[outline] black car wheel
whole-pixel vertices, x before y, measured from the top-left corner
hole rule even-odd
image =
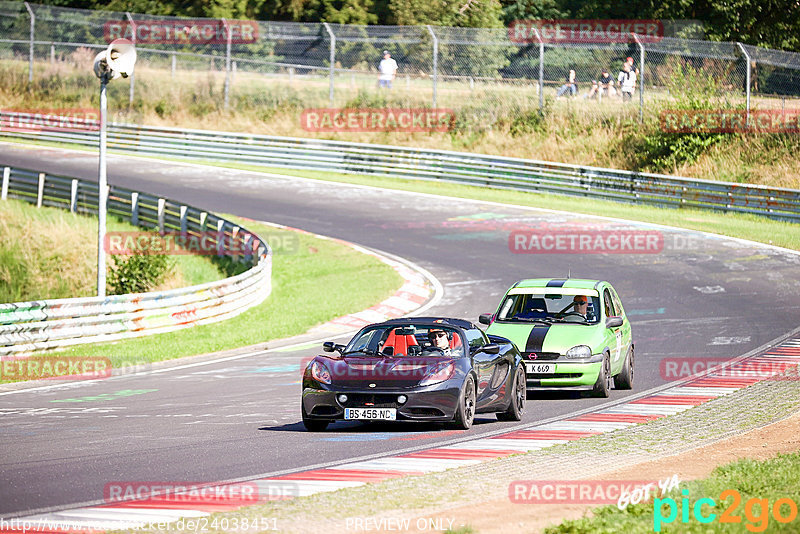
[[[597,380],[592,390],[592,396],[605,398],[609,397],[611,386],[612,388],[612,380],[610,366],[610,355],[606,354],[603,361]]]
[[[472,377],[468,377],[465,382],[459,400],[459,404],[456,411],[454,423],[457,428],[466,430],[470,429],[473,423],[475,412],[476,399],[475,386]]]
[[[633,387],[634,373],[634,349],[632,345],[631,347],[620,374],[614,377],[614,386],[616,389],[627,390],[631,390]]]
[[[526,381],[526,372],[523,364],[520,364],[516,371],[510,394],[511,399],[507,411],[496,413],[498,420],[505,421],[517,421],[521,420],[523,414],[527,394]]]
[[[301,408],[302,412],[302,421],[306,429],[311,432],[322,432],[326,429],[330,422],[326,420],[311,419],[307,417],[306,413],[304,408]]]

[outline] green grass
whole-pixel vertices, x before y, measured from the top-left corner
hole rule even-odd
[[[365,309],[391,295],[402,283],[401,277],[390,267],[374,257],[357,252],[343,244],[288,230],[280,230],[250,221],[238,220],[242,225],[272,242],[285,242],[287,246],[276,250],[273,260],[272,293],[264,302],[235,317],[220,323],[198,326],[178,331],[116,342],[81,346],[58,353],[81,356],[108,356],[116,368],[235,348],[260,343],[303,333],[313,326],[343,315]]]
[[[591,517],[565,521],[560,525],[545,529],[545,534],[599,534],[623,532],[627,534],[653,533],[657,525],[663,533],[703,534],[710,532],[742,533],[755,532],[779,532],[796,533],[800,527],[800,517],[783,525],[772,516],[773,506],[780,499],[788,498],[797,506],[800,502],[800,453],[785,454],[766,461],[744,459],[716,468],[709,478],[682,483],[681,490],[672,491],[666,498],[673,499],[677,515],[673,522],[657,521],[654,516],[656,503],[643,503],[629,506],[623,511],[612,505],[593,510]],[[701,524],[693,515],[694,504],[701,498],[712,498],[716,506],[702,505],[702,513],[707,516],[711,513],[717,514],[714,522]],[[720,523],[720,517],[727,510],[732,518],[739,517],[740,523]],[[682,522],[683,498],[688,499],[689,510],[687,523]],[[735,490],[740,496],[740,503],[736,503],[733,495],[720,498],[725,490]],[[657,517],[669,518],[670,506],[664,503]],[[790,513],[789,505],[783,505],[781,511],[785,517]],[[768,509],[763,508],[759,501],[768,503]]]
[[[96,291],[97,218],[72,214],[64,209],[46,207],[38,208],[21,200],[0,201],[0,302],[18,302],[32,300],[95,296]],[[161,286],[162,289],[199,284],[221,279],[226,275],[205,257],[184,255],[170,257],[174,267]],[[141,229],[115,217],[108,217],[107,231],[135,232]]]

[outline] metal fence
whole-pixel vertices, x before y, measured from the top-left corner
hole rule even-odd
[[[111,124],[108,133],[108,149],[113,152],[201,161],[239,162],[251,165],[453,182],[487,187],[558,194],[668,207],[709,209],[730,212],[751,213],[774,219],[800,222],[800,190],[694,179],[506,157],[382,145],[171,128],[160,128]],[[97,131],[51,130],[43,128],[26,132],[0,132],[0,136],[40,141],[52,141],[92,147],[97,146]],[[14,120],[14,113],[0,112],[0,121]]]
[[[688,68],[703,74],[710,87],[728,102],[743,107],[784,107],[787,99],[800,98],[800,54],[764,49],[736,43],[667,37],[654,40],[632,37],[616,43],[576,43],[543,41],[539,33],[525,43],[511,37],[506,28],[462,28],[435,26],[363,26],[320,23],[254,22],[255,38],[243,43],[231,28],[236,21],[201,19],[222,30],[218,38],[200,43],[157,43],[150,32],[145,40],[139,31],[138,54],[137,76],[180,76],[188,71],[206,73],[210,79],[223,79],[224,90],[207,95],[209,99],[219,99],[224,108],[270,101],[276,88],[293,87],[304,106],[358,106],[374,98],[382,50],[389,50],[399,66],[398,76],[384,96],[397,105],[462,108],[465,102],[502,104],[506,108],[536,108],[553,98],[572,68],[576,71],[579,96],[586,96],[604,66],[615,79],[626,57],[632,57],[639,74],[634,102],[617,108],[641,115],[659,102],[680,97]],[[84,10],[17,2],[0,2],[0,57],[29,61],[29,79],[36,77],[36,63],[71,63],[85,70],[96,50],[108,44],[110,23],[125,24],[128,28],[174,27],[200,20],[121,12]],[[134,102],[136,78],[130,78],[129,101]]]
[[[108,213],[130,220],[132,224],[164,232],[172,230],[191,236],[200,236],[212,242],[238,243],[243,247],[239,250],[254,251],[252,255],[241,255],[238,259],[253,266],[237,275],[210,283],[165,291],[102,297],[74,298],[0,304],[0,355],[18,355],[40,350],[66,347],[80,344],[102,342],[166,332],[230,318],[262,302],[271,293],[272,252],[263,240],[232,222],[194,207],[112,185],[108,199]],[[74,213],[90,214],[98,212],[98,183],[42,173],[33,170],[3,167],[0,200],[17,199],[37,205],[64,208]]]

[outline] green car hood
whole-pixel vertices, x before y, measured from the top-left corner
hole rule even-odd
[[[487,334],[505,337],[514,343],[522,354],[532,351],[537,352],[553,352],[563,354],[569,349],[577,345],[588,345],[594,354],[600,353],[605,346],[604,325],[600,324],[592,325],[585,325],[565,323],[557,323],[550,326],[542,324],[516,324],[493,322],[486,331]],[[534,336],[530,335],[535,328]]]

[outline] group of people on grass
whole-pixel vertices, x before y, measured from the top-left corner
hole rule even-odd
[[[634,67],[632,57],[628,57],[624,63],[617,77],[616,82],[623,101],[627,101],[631,100],[635,91],[637,76],[639,73],[639,69]],[[609,74],[608,69],[603,69],[599,80],[593,80],[591,89],[583,97],[588,99],[614,96],[618,93],[615,85],[615,81]],[[578,93],[575,70],[571,68],[565,82],[557,91],[556,97],[559,98],[567,94],[575,97]]]

